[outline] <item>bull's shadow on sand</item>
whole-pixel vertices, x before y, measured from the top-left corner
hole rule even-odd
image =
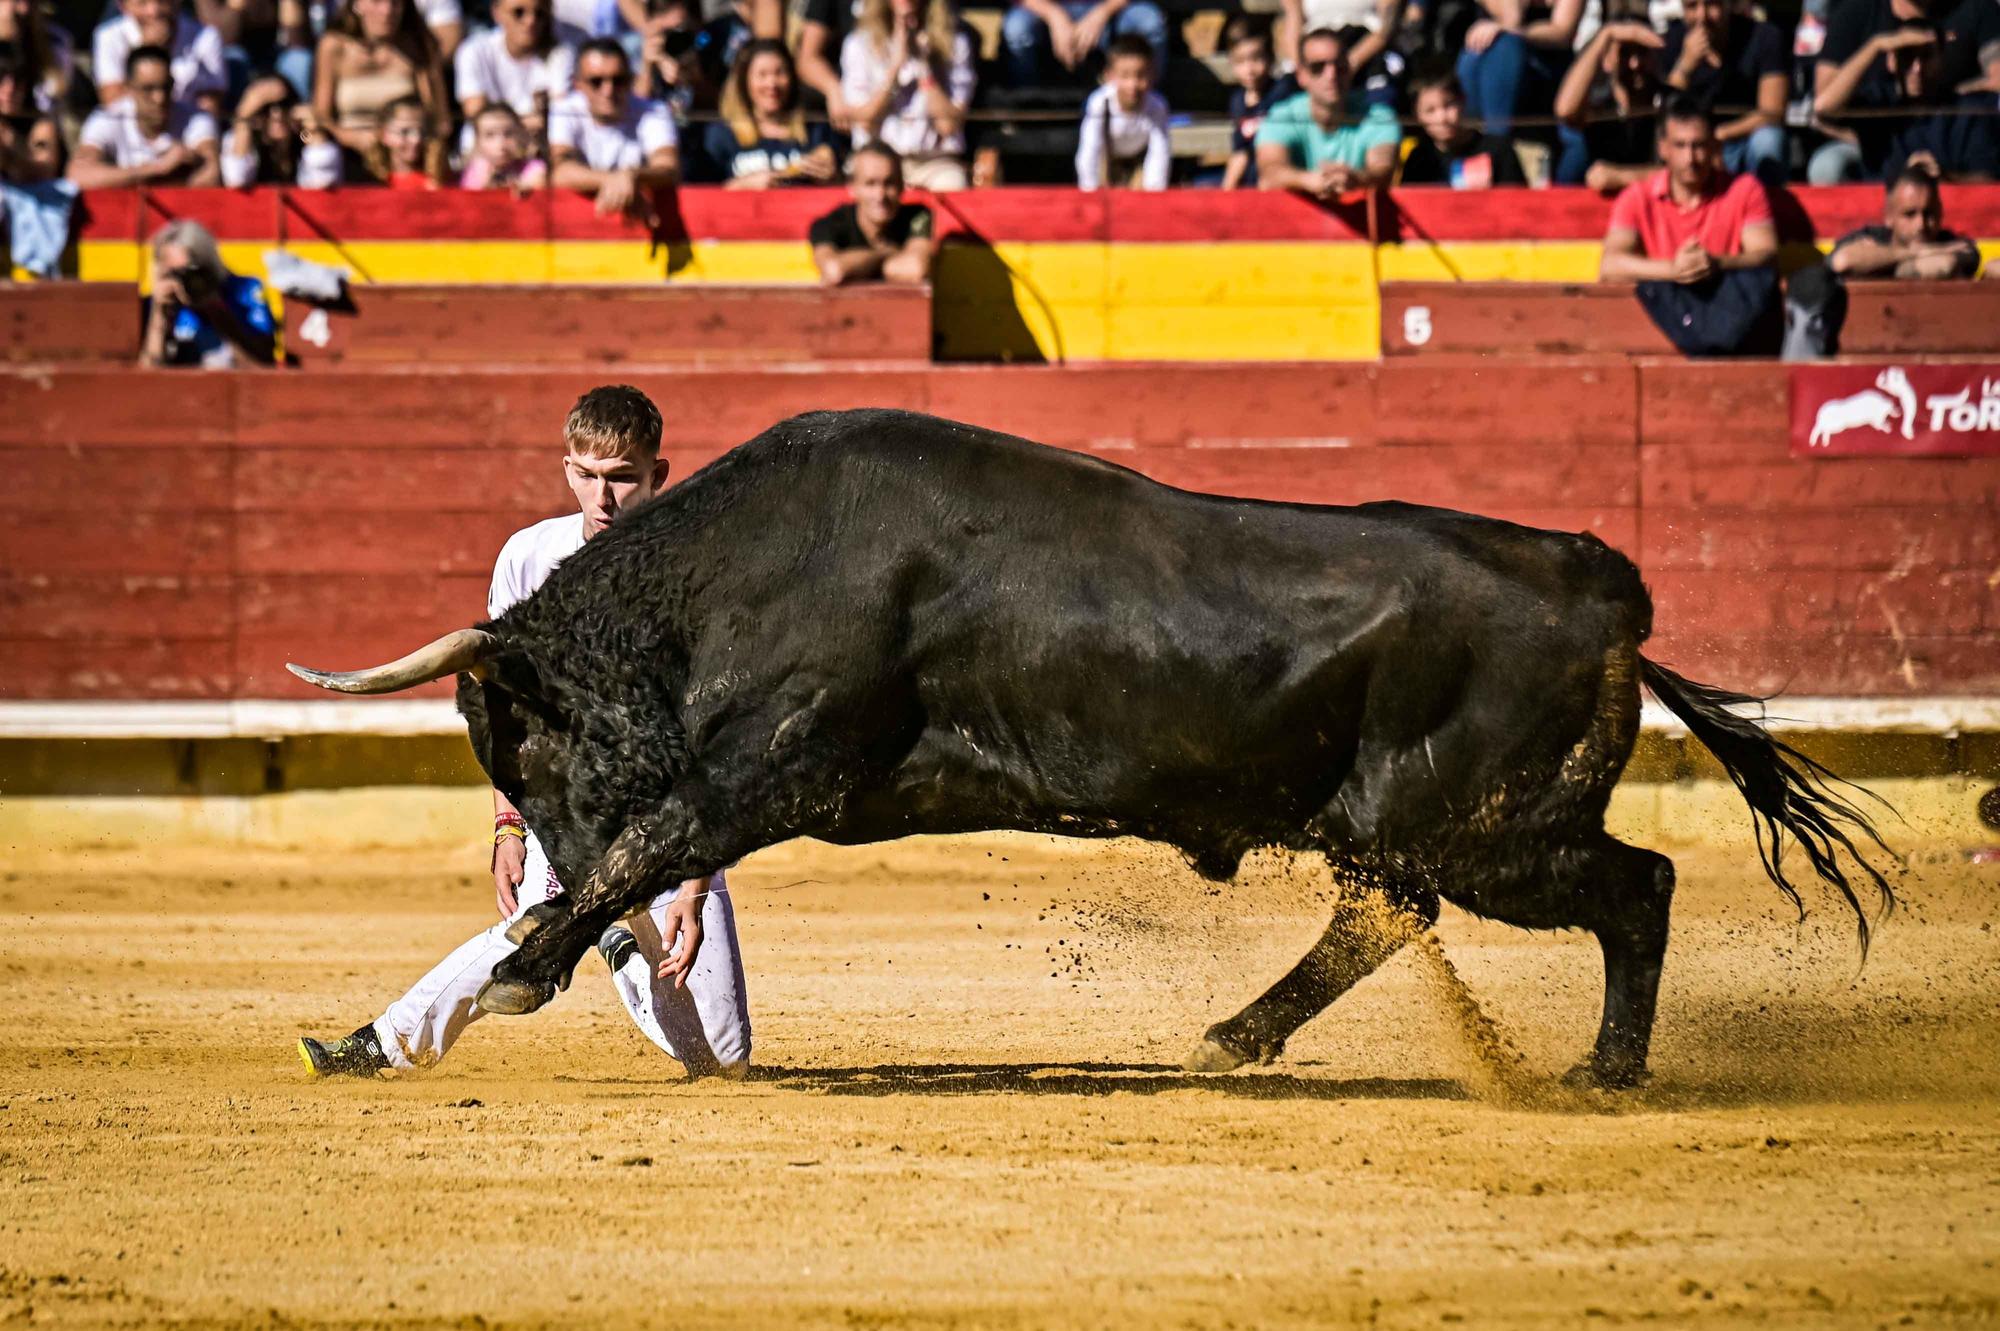
[[[999,1094],[1065,1096],[1152,1095],[1178,1091],[1196,1091],[1238,1098],[1273,1100],[1468,1100],[1473,1094],[1456,1080],[1437,1078],[1325,1078],[1261,1072],[1221,1076],[1189,1073],[1174,1064],[1097,1062],[889,1064],[854,1067],[764,1067],[753,1070],[751,1080],[787,1089],[835,1095],[885,1097],[913,1095],[957,1096]]]

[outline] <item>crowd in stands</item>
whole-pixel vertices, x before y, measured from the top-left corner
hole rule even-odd
[[[988,127],[1026,109],[1072,106],[1077,186],[1264,185],[1324,196],[1384,183],[1493,187],[1544,181],[1615,190],[1658,172],[1658,110],[1668,98],[1696,97],[1714,111],[1724,168],[1771,182],[1889,180],[1913,162],[1948,180],[2000,176],[2000,0],[1800,0],[1795,12],[1739,0],[1281,0],[1277,14],[1231,13],[1202,72],[1228,68],[1231,143],[1226,162],[1175,159],[1166,73],[1187,46],[1156,0],[1011,0],[987,44],[949,0],[795,0],[790,15],[769,0],[611,0],[0,0],[0,174],[16,184],[66,176],[84,188],[136,184],[533,188],[546,184],[594,193],[607,210],[631,206],[650,186],[686,180],[750,189],[831,180],[854,150],[876,141],[897,150],[910,186],[941,191],[1010,178]]]

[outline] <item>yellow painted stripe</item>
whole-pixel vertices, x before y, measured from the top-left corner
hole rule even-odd
[[[1600,246],[1588,241],[1444,241],[1370,247],[1362,242],[1121,243],[1003,242],[990,249],[951,245],[941,250],[933,314],[941,353],[952,359],[1189,360],[1375,359],[1379,354],[1379,281],[1410,280],[1583,282],[1595,279]],[[365,281],[383,283],[803,283],[816,277],[804,243],[705,241],[651,252],[629,242],[441,241],[366,241],[344,246],[302,241],[287,247],[302,257],[351,269]],[[129,242],[91,241],[79,245],[80,275],[87,280],[144,281],[144,248]],[[224,260],[239,271],[261,272],[264,242],[224,243]],[[2000,261],[2000,239],[1980,243],[1988,262]]]

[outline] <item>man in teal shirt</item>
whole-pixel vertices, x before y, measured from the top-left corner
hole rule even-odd
[[[1396,165],[1402,130],[1387,107],[1372,106],[1357,122],[1348,118],[1345,106],[1349,77],[1345,51],[1337,34],[1319,28],[1304,37],[1296,76],[1303,91],[1271,108],[1255,137],[1260,187],[1290,189],[1324,200],[1351,190],[1387,185]]]

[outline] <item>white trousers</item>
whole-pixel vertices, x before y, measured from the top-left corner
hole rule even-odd
[[[624,921],[637,940],[637,950],[610,979],[639,1031],[696,1076],[747,1065],[751,1051],[751,1030],[733,909],[723,872],[718,871],[711,881],[702,916],[703,944],[695,965],[681,988],[657,976],[659,964],[670,954],[661,941],[666,908],[681,889],[663,895]],[[442,1059],[466,1027],[486,1014],[474,1002],[498,963],[516,949],[505,937],[506,928],[523,911],[563,891],[534,836],[527,837],[524,879],[517,893],[517,914],[462,943],[385,1011],[373,1026],[390,1065],[402,1069],[429,1068]],[[587,955],[579,971],[599,963]]]

